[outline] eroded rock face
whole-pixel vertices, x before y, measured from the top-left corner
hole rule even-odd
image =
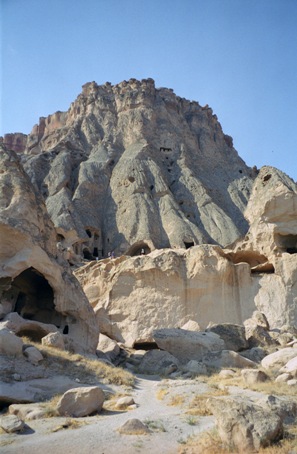
[[[64,336],[69,349],[77,351],[95,351],[98,339],[98,328],[93,311],[75,278],[71,274],[69,266],[60,253],[56,246],[57,241],[54,227],[48,216],[45,205],[20,164],[18,157],[14,153],[2,148],[0,152],[0,235],[1,239],[0,248],[0,312],[2,320],[11,312],[19,313],[17,325],[11,318],[4,323],[9,324],[9,330],[16,331],[19,336],[25,335],[38,341],[49,332],[42,328],[52,326],[50,330],[59,329]],[[20,319],[23,324],[21,330],[19,323]],[[33,337],[39,334],[39,339]]]
[[[35,187],[43,196],[49,213],[60,235],[61,246],[74,262],[75,254],[89,258],[93,256],[106,257],[108,252],[113,250],[118,255],[125,253],[136,255],[143,249],[147,252],[156,248],[173,247],[189,247],[195,244],[208,243],[229,244],[247,231],[247,224],[243,215],[250,193],[256,172],[246,166],[233,147],[232,138],[224,134],[220,124],[211,109],[178,97],[171,90],[164,88],[157,89],[152,78],[140,81],[132,79],[113,86],[109,83],[99,86],[94,82],[85,84],[82,92],[72,104],[67,112],[58,112],[40,120],[28,137],[23,157],[23,164]],[[15,144],[12,137],[10,143]]]
[[[79,269],[75,273],[96,313],[101,332],[132,347],[135,343],[153,342],[152,331],[159,328],[180,328],[189,320],[197,321],[201,329],[205,329],[209,322],[242,324],[243,320],[251,316],[255,309],[253,284],[248,263],[235,265],[225,257],[223,252],[218,246],[202,245],[188,249],[156,250],[146,256],[132,257],[123,256],[119,258],[93,262]]]

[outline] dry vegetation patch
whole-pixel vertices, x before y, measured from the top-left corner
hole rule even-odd
[[[205,393],[201,394],[195,396],[189,405],[189,407],[186,413],[193,416],[208,416],[212,415],[212,411],[211,411],[207,402],[209,398],[229,395],[229,391],[225,388],[221,389],[216,386],[212,386],[210,390]]]
[[[42,354],[45,359],[41,362],[52,375],[63,375],[73,379],[76,379],[85,384],[95,384],[99,381],[106,384],[124,385],[130,387],[134,385],[135,379],[131,373],[119,367],[113,367],[99,360],[90,358],[79,354],[75,354],[39,344],[23,338],[24,343],[27,343],[36,347]]]

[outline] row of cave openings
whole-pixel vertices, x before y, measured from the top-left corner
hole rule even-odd
[[[78,255],[89,261],[106,258],[112,252],[111,248],[106,251],[103,248],[102,240],[98,232],[95,232],[90,229],[86,229],[85,231],[90,240],[88,240],[80,243],[78,242],[73,245],[74,252]],[[126,253],[126,255],[132,256],[136,256],[145,254],[146,255],[150,253],[151,249],[147,243],[143,241],[139,241],[130,247]],[[184,246],[186,250],[195,245],[194,241],[184,241]],[[57,242],[63,243],[65,239],[62,234],[57,234]],[[110,242],[109,237],[107,239],[107,246]]]
[[[69,334],[70,325],[68,317],[56,311],[54,301],[54,292],[48,281],[42,274],[32,267],[30,267],[17,276],[11,283],[9,278],[4,278],[0,279],[0,295],[2,292],[1,300],[5,303],[5,307],[9,308],[9,312],[17,312],[23,319],[42,323],[55,325],[62,334]],[[40,342],[42,337],[46,336],[49,333],[37,323],[31,323],[29,328],[21,328],[15,333],[20,337],[25,336],[36,342]]]

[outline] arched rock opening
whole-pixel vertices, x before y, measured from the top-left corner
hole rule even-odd
[[[238,264],[243,262],[249,264],[251,269],[251,273],[274,273],[274,268],[273,264],[269,262],[266,256],[255,251],[237,251],[226,254],[228,255],[225,256],[235,264]]]
[[[27,269],[17,276],[12,282],[9,292],[14,295],[14,303],[12,307],[12,312],[16,312],[25,319],[36,321],[48,324],[54,324],[59,328],[65,325],[65,316],[56,311],[54,303],[54,291],[44,276],[32,267]],[[40,328],[36,328],[36,330],[40,330]]]
[[[138,242],[133,245],[130,248],[127,252],[127,255],[134,256],[142,255],[146,255],[150,253],[151,251],[150,247],[144,242]]]
[[[91,253],[87,248],[84,248],[83,251],[83,255],[84,259],[89,260],[94,260],[94,256]]]
[[[184,241],[185,248],[188,249],[194,246],[194,242],[192,241]]]

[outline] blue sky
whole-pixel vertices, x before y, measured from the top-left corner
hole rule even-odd
[[[1,116],[0,135],[10,132],[30,132],[41,116],[46,116],[58,110],[66,110],[79,93],[83,84],[95,80],[99,85],[109,81],[114,84],[133,77],[138,79],[152,77],[158,86],[172,88],[177,95],[197,101],[202,105],[209,104],[217,115],[225,133],[233,136],[235,148],[249,166],[272,165],[282,170],[297,181],[297,0],[49,0],[0,0],[1,14]]]

